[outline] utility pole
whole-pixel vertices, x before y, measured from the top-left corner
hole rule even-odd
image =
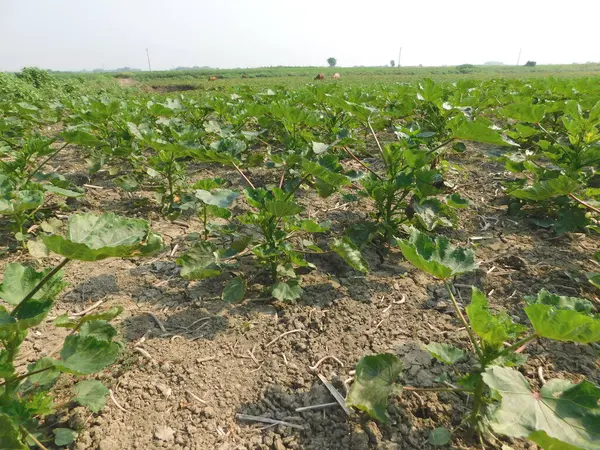
[[[517,61],[517,66],[519,66],[520,60],[522,49],[523,48],[520,48]]]
[[[399,50],[398,65],[396,66],[400,67],[401,65],[401,60],[402,48],[401,46]]]
[[[148,48],[146,48],[147,58],[149,70],[151,72],[152,70],[151,65],[149,52]]]

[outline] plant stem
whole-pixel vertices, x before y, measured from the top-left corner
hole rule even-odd
[[[45,368],[39,369],[35,371],[29,372],[25,374],[15,377],[16,378],[7,379],[0,383],[0,386],[3,386],[7,384],[22,380],[30,376],[50,370],[54,369],[54,366],[50,366]]]
[[[367,119],[367,124],[370,131],[374,138],[378,148],[382,156],[385,165],[387,166],[387,162],[385,158],[385,154],[376,134],[371,125],[369,119]]]
[[[68,143],[65,143],[64,145],[51,154],[36,167],[29,175],[26,179],[24,183],[24,185],[28,183],[33,177],[36,173],[40,171],[43,166],[44,166],[54,157],[68,145]]]
[[[454,308],[456,312],[467,332],[477,355],[479,360],[483,362],[483,353],[471,328],[469,324],[464,316],[460,310],[452,291],[450,283],[446,280],[444,280],[444,284],[446,288]]]
[[[252,189],[256,189],[255,187],[245,174],[242,171],[233,161],[232,164],[236,170],[243,178],[248,184]]]
[[[207,220],[207,205],[204,205],[203,212],[203,219],[204,235],[204,239],[205,241],[208,240]]]
[[[295,252],[306,254],[310,254],[321,255],[334,253],[331,250],[318,252],[314,251],[307,251],[303,250],[293,249],[294,253]]]
[[[499,356],[510,353],[518,349],[522,346],[531,341],[537,338],[539,336],[535,333],[532,333],[534,334],[529,335],[522,339],[505,349],[500,352]]]
[[[538,127],[551,139],[553,140],[556,145],[561,145],[556,139],[556,138],[547,131],[541,124],[542,123],[537,123]]]
[[[48,448],[46,447],[25,428],[26,427],[20,426],[21,430],[28,435],[29,438],[42,450],[48,450]]]
[[[597,208],[582,200],[577,197],[572,193],[569,193],[568,196],[577,202],[589,209],[599,214],[600,214],[600,209]]]
[[[447,145],[453,141],[454,141],[454,138],[452,138],[440,144],[436,147],[428,152],[429,153],[433,153],[438,150],[442,148]]]
[[[471,425],[471,430],[474,431],[478,421],[480,411],[482,404],[484,385],[483,380],[480,375],[475,389],[473,401],[473,405],[469,421]]]
[[[283,187],[284,182],[285,178],[286,170],[286,166],[284,163],[283,170],[280,180],[279,184],[279,188],[282,189]]]
[[[11,312],[10,315],[14,317],[18,312],[21,308],[25,302],[29,301],[49,280],[67,264],[71,260],[68,258],[64,258],[61,262],[44,277],[25,297]]]
[[[470,392],[468,393],[474,392],[470,389],[462,388],[418,388],[409,386],[405,386],[404,385],[403,390],[414,392]]]
[[[383,182],[383,178],[372,169],[365,164],[357,157],[350,150],[347,146],[344,146],[343,149],[357,162],[364,168],[370,172],[376,177]]]

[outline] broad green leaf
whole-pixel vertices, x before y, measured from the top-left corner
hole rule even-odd
[[[93,336],[69,335],[65,340],[61,353],[62,360],[55,362],[58,369],[65,372],[82,375],[86,375],[95,373],[114,363],[120,354],[122,346],[116,342],[108,342],[104,340],[100,340]]]
[[[566,208],[559,213],[559,216],[554,225],[555,232],[559,235],[569,232],[575,232],[584,229],[588,220],[584,209],[580,208]]]
[[[141,130],[140,129],[136,124],[131,122],[127,122],[127,126],[129,131],[131,135],[138,139],[143,141],[144,137]]]
[[[446,364],[452,365],[461,360],[464,359],[465,355],[464,351],[452,345],[444,343],[430,343],[425,347],[433,357]]]
[[[40,227],[44,232],[49,233],[57,233],[62,229],[63,223],[61,220],[53,218],[49,218],[49,219],[40,223]]]
[[[303,208],[290,200],[286,201],[282,200],[265,200],[265,207],[267,211],[277,217],[285,217],[297,215],[298,213],[302,212]]]
[[[73,430],[66,428],[56,428],[52,430],[55,435],[55,439],[54,444],[60,447],[65,446],[72,444],[77,438],[77,433]]]
[[[67,313],[64,313],[60,315],[53,321],[53,325],[57,327],[68,328],[73,329],[77,327],[78,325],[78,321],[71,319]]]
[[[86,380],[78,383],[75,387],[75,395],[73,400],[81,405],[89,408],[92,412],[97,413],[105,407],[105,399],[109,392],[109,391],[99,380]]]
[[[457,275],[475,270],[478,266],[474,261],[474,251],[453,246],[447,238],[438,236],[433,240],[425,234],[413,228],[408,240],[399,240],[398,244],[404,256],[407,260],[418,268],[440,279],[447,279]]]
[[[501,346],[505,341],[514,339],[527,329],[519,324],[515,324],[507,314],[493,314],[489,311],[487,299],[482,291],[473,286],[471,303],[466,308],[467,315],[472,329],[482,340],[492,347],[497,348]]]
[[[566,176],[559,176],[559,177],[552,179],[535,182],[530,186],[521,189],[517,189],[509,192],[510,195],[517,198],[528,200],[540,201],[559,196],[564,196],[574,191],[578,186],[578,182]]]
[[[537,444],[541,448],[545,450],[581,450],[580,447],[568,444],[564,442],[549,436],[543,431],[535,431],[527,437],[530,440]]]
[[[526,363],[528,359],[528,355],[521,353],[509,352],[509,353],[499,356],[491,361],[488,365],[490,366],[515,367],[521,366]]]
[[[506,140],[496,131],[489,127],[486,123],[479,121],[460,120],[460,121],[454,123],[453,132],[454,138],[462,140],[466,140],[498,145],[505,146],[515,145],[514,144]]]
[[[567,380],[555,379],[548,381],[539,392],[532,392],[528,383],[521,373],[513,369],[492,366],[486,369],[483,379],[486,384],[501,395],[502,400],[491,421],[492,430],[513,437],[527,437],[537,431],[543,431],[550,437],[584,449],[600,449],[600,388],[587,381],[574,384]]]
[[[82,192],[78,192],[73,190],[67,189],[52,185],[44,185],[44,187],[45,191],[63,196],[69,198],[77,198],[82,196],[85,194]]]
[[[452,228],[453,222],[449,217],[449,209],[446,204],[435,198],[427,198],[413,204],[414,213],[424,228],[428,231],[433,231],[438,225]]]
[[[8,450],[29,450],[29,447],[23,444],[20,437],[20,433],[18,429],[14,423],[8,415],[0,412],[0,448]]]
[[[520,138],[525,138],[525,139],[534,135],[540,132],[540,131],[520,123],[515,124],[515,128],[517,131]]]
[[[209,205],[217,206],[223,208],[228,208],[239,195],[239,193],[226,189],[215,189],[211,191],[203,190],[196,190],[194,195],[199,199],[205,203]]]
[[[469,201],[465,198],[461,197],[459,193],[454,193],[446,197],[446,203],[450,206],[457,209],[463,209],[468,207],[469,205]]]
[[[135,175],[131,174],[128,174],[121,176],[114,179],[114,183],[123,190],[127,192],[134,192],[140,189],[142,185],[141,181]]]
[[[271,293],[273,297],[281,301],[292,301],[301,297],[302,291],[300,286],[297,281],[292,281],[284,282],[280,281],[275,283],[272,287]]]
[[[304,231],[311,233],[316,233],[328,231],[331,227],[331,222],[327,221],[325,222],[317,223],[310,219],[305,219],[300,222],[300,228]]]
[[[54,369],[55,363],[51,358],[42,358],[32,364],[28,365],[28,371],[29,373],[41,370],[42,369],[47,369],[49,370],[34,374],[26,378],[21,389],[24,390],[34,387],[42,389],[48,389],[53,386],[60,374],[60,370]]]
[[[276,269],[277,275],[278,277],[289,278],[296,278],[296,274],[293,265],[289,263],[285,265],[278,265]]]
[[[349,179],[345,176],[332,171],[318,163],[303,158],[301,163],[303,171],[317,178],[322,180],[326,183],[332,186],[337,187],[345,186],[350,184]]]
[[[44,203],[44,192],[39,190],[23,190],[16,192],[13,198],[6,199],[4,198],[0,198],[0,214],[13,215],[36,209]]]
[[[248,246],[252,240],[252,236],[243,236],[237,240],[232,242],[228,248],[219,250],[219,255],[224,258],[229,258],[245,250]]]
[[[61,135],[66,142],[80,146],[85,147],[93,147],[91,148],[107,146],[109,145],[90,133],[82,130],[66,130],[61,133]]]
[[[526,307],[525,311],[534,328],[537,335],[541,337],[562,341],[581,343],[585,344],[600,341],[600,319],[572,310],[565,310],[557,309],[549,305],[539,304],[533,304]]]
[[[542,104],[516,103],[512,103],[501,109],[500,112],[503,116],[508,118],[523,122],[536,124],[542,121],[546,112],[546,107]]]
[[[229,303],[237,303],[241,301],[244,297],[246,288],[244,280],[239,277],[235,277],[228,282],[225,287],[222,294],[222,298],[224,302]]]
[[[33,298],[21,303],[18,311],[13,316],[8,314],[6,310],[0,306],[0,338],[5,338],[13,333],[26,331],[27,329],[37,325],[43,321],[53,306],[53,299],[37,299]]]
[[[89,336],[95,337],[96,339],[105,341],[109,342],[117,335],[117,331],[111,324],[106,321],[102,320],[94,320],[90,321],[86,321],[81,327],[80,330],[80,336],[84,337]]]
[[[108,309],[104,311],[94,314],[88,314],[80,318],[79,321],[81,323],[97,320],[110,321],[114,319],[120,315],[124,310],[123,306],[116,306]]]
[[[593,303],[588,300],[575,297],[563,296],[551,293],[545,289],[543,289],[538,292],[537,297],[527,296],[523,299],[529,304],[540,304],[549,305],[559,309],[577,311],[583,313],[589,313],[593,311],[594,307]]]
[[[53,402],[53,397],[46,392],[40,390],[36,390],[28,396],[26,398],[26,402],[25,407],[36,415],[43,416],[47,416],[56,412],[57,405]],[[29,439],[25,438],[27,443],[31,444]],[[37,435],[41,437],[41,434]]]
[[[452,433],[446,428],[444,427],[439,427],[429,432],[428,442],[432,445],[436,446],[440,446],[447,445],[451,440]]]
[[[15,306],[19,304],[26,296],[44,277],[51,269],[39,273],[29,266],[24,266],[18,263],[9,263],[6,267],[0,287],[0,297],[9,304]],[[67,283],[62,281],[62,272],[59,272],[53,277],[34,295],[34,299],[48,298],[53,299],[66,287]]]
[[[465,144],[461,142],[458,142],[453,145],[453,150],[459,153],[462,153],[466,151],[467,149]]]
[[[318,142],[312,142],[312,148],[314,153],[318,155],[319,154],[323,153],[328,150],[329,146],[326,144]]]
[[[68,223],[67,236],[63,237],[58,235],[44,236],[42,238],[46,246],[52,251],[70,259],[88,261],[95,261],[111,257],[121,257],[144,256],[154,253],[162,248],[162,238],[158,235],[151,232],[147,222],[140,219],[130,219],[117,216],[112,213],[106,213],[99,216],[89,213],[70,216]]]
[[[330,248],[346,261],[352,268],[361,272],[368,272],[369,268],[360,251],[352,241],[347,237],[340,238],[336,238],[330,245]]]
[[[181,272],[181,276],[187,279],[191,279],[196,280],[208,278],[219,275],[222,271],[219,265],[219,256],[216,248],[212,243],[205,241],[198,241],[191,250],[176,260],[176,263],[182,267]]]
[[[41,240],[31,240],[31,239],[27,241],[27,247],[30,254],[33,258],[40,259],[44,258],[49,256],[50,254],[49,250]]]
[[[401,360],[397,356],[390,354],[379,354],[375,355],[368,355],[361,358],[356,367],[356,372],[355,379],[351,387],[346,400],[346,406],[353,407],[365,412],[370,416],[385,424],[388,420],[387,407],[388,403],[388,399],[394,388],[394,384],[401,372],[403,367]]]

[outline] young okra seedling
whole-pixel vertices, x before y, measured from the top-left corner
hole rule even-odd
[[[198,280],[219,275],[237,259],[244,255],[254,255],[258,261],[267,271],[270,283],[270,295],[281,301],[290,301],[300,298],[302,291],[297,268],[315,268],[313,264],[306,260],[305,254],[320,254],[325,252],[306,237],[328,231],[330,226],[328,222],[318,223],[311,219],[302,219],[297,216],[305,210],[295,199],[295,193],[308,182],[320,183],[319,191],[325,196],[350,183],[347,177],[331,170],[323,164],[300,157],[287,159],[288,163],[278,186],[257,187],[238,166],[239,161],[230,155],[218,154],[212,150],[197,156],[204,159],[233,165],[249,186],[244,192],[246,201],[253,210],[237,217],[238,228],[234,233],[235,239],[230,247],[220,248],[214,243],[205,239],[197,242],[190,251],[176,261],[182,267],[181,274],[185,279]],[[354,268],[360,271],[366,271],[368,266],[352,243],[347,238],[333,240],[330,251],[336,252]],[[206,190],[196,191],[196,197],[204,203],[213,202],[226,206],[230,204],[234,194],[230,191],[222,192],[216,197],[216,189],[210,192]],[[237,294],[233,298],[241,300],[245,291],[244,282],[237,276],[225,287],[223,299],[232,288]]]
[[[15,263],[9,264],[5,270],[0,290],[0,328],[0,448],[20,450],[32,447],[45,448],[44,443],[53,440],[58,447],[68,445],[76,439],[77,432],[66,428],[54,429],[54,440],[41,427],[44,417],[68,406],[72,401],[97,412],[102,409],[108,390],[100,381],[89,379],[75,385],[73,399],[59,404],[53,403],[52,390],[61,374],[85,376],[97,373],[115,362],[122,350],[122,344],[116,339],[117,331],[109,322],[121,313],[122,308],[116,307],[100,313],[71,319],[67,314],[60,315],[53,324],[71,330],[62,345],[28,366],[25,371],[15,365],[20,349],[30,329],[42,323],[52,308],[56,297],[66,285],[62,280],[62,269],[70,260],[97,261],[111,257],[131,257],[148,255],[162,248],[162,239],[150,231],[148,223],[142,220],[122,218],[109,213],[99,216],[89,214],[73,215],[69,220],[66,236],[46,235],[41,238],[48,250],[63,256],[63,260],[54,268],[40,272],[30,267]]]
[[[513,367],[524,364],[526,357],[519,352],[529,342],[541,338],[584,344],[600,341],[600,319],[592,313],[593,305],[584,299],[552,295],[543,289],[536,298],[526,298],[528,304],[524,309],[533,329],[513,322],[510,315],[490,312],[486,296],[474,286],[471,301],[464,316],[454,296],[450,279],[476,269],[473,251],[455,247],[444,236],[433,239],[413,228],[409,239],[398,242],[406,259],[418,268],[443,281],[455,313],[467,332],[472,349],[470,359],[476,361],[469,372],[460,377],[455,385],[447,385],[437,388],[421,388],[402,385],[395,383],[402,370],[402,361],[394,355],[388,354],[364,356],[357,365],[356,378],[346,402],[383,422],[387,421],[388,396],[406,391],[453,392],[468,394],[470,401],[470,413],[456,428],[467,425],[471,434],[476,433],[483,445],[483,439],[495,440],[494,433],[531,440],[543,448],[588,449],[600,448],[600,388],[589,381],[575,383],[560,379],[549,380],[539,391],[533,391],[525,377]],[[426,347],[432,356],[445,364],[452,365],[468,356],[466,351],[446,343],[429,343]],[[438,427],[430,436],[430,444],[443,445],[450,441],[451,433]]]

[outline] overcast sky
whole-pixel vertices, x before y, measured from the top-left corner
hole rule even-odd
[[[183,66],[239,67],[325,65],[328,57],[336,57],[340,66],[383,65],[398,59],[398,49],[402,46],[402,65],[450,65],[494,61],[515,64],[522,46],[521,65],[530,58],[540,64],[600,61],[600,50],[597,21],[600,14],[600,0],[507,0],[495,2],[480,0],[143,0],[0,0],[0,70],[19,70],[26,65],[56,70],[132,67],[147,69],[145,49],[149,47],[153,69],[166,69]]]

